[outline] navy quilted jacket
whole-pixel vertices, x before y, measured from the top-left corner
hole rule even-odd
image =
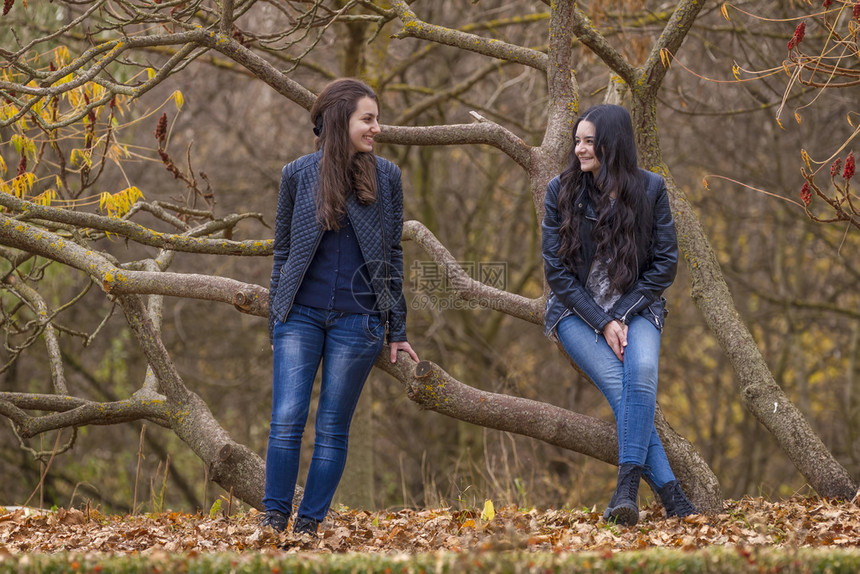
[[[387,326],[388,342],[406,341],[406,304],[402,293],[403,263],[401,242],[403,205],[400,168],[389,161],[376,156],[378,200],[369,206],[361,205],[352,193],[347,198],[347,213],[356,234],[379,309]],[[294,298],[324,232],[316,218],[316,196],[322,151],[296,159],[283,168],[277,209],[274,246],[274,260],[269,293],[269,333],[271,338],[276,320],[284,321],[293,305]]]

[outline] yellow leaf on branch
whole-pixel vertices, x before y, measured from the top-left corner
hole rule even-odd
[[[57,198],[57,193],[54,189],[49,189],[44,192],[33,198],[33,200],[36,204],[46,206],[50,206],[53,199]]]
[[[60,46],[55,49],[55,56],[57,68],[61,68],[67,64],[70,60],[70,53],[67,46]]]
[[[36,177],[34,173],[30,172],[26,172],[16,177],[12,182],[12,187],[13,195],[20,198],[25,198],[29,193],[35,183]]]
[[[113,217],[121,217],[127,213],[138,199],[143,199],[144,197],[141,191],[136,186],[132,186],[114,194],[103,192],[100,197],[99,207],[103,212],[107,212],[108,216]]]

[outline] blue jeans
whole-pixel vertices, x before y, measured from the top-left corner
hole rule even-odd
[[[299,467],[302,438],[308,415],[314,381],[319,366],[322,361],[322,377],[315,423],[315,441],[312,459],[298,516],[322,521],[328,510],[345,466],[350,423],[363,386],[383,345],[384,327],[379,316],[331,311],[298,305],[294,305],[285,322],[276,322],[273,333],[274,360],[273,371],[273,406],[266,461],[265,495],[263,501],[266,510],[277,510],[289,516],[292,510],[292,503]]]
[[[661,334],[648,320],[640,316],[634,316],[630,322],[623,362],[618,360],[602,335],[596,336],[595,331],[575,314],[563,319],[559,324],[557,330],[560,341],[569,356],[595,384],[608,401],[616,419],[619,448],[619,464],[629,463],[645,466],[645,474],[658,488],[675,479],[654,423],[658,377],[658,368]]]

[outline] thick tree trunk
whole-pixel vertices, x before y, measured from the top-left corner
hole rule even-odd
[[[648,63],[639,72],[641,77],[626,76],[632,95],[632,113],[639,151],[645,168],[665,175],[680,248],[686,260],[692,280],[692,297],[734,368],[742,403],[773,435],[786,455],[820,496],[851,500],[857,491],[857,485],[845,469],[830,452],[800,412],[777,385],[752,336],[739,315],[717,260],[698,218],[671,176],[662,158],[657,128],[656,99],[659,87],[666,72],[665,67],[653,52]],[[683,36],[676,37],[672,26],[680,30],[691,25],[701,8],[701,3],[684,0],[665,30],[666,49],[673,54]]]
[[[174,418],[172,429],[180,439],[188,445],[207,467],[208,478],[220,486],[234,497],[258,509],[263,509],[262,503],[265,481],[265,465],[263,459],[244,445],[235,442],[214,417],[206,404],[196,394],[192,393],[186,405],[187,410]]]
[[[783,451],[816,492],[821,496],[842,499],[852,499],[857,491],[857,485],[847,471],[834,457],[808,422],[775,381],[750,332],[738,314],[718,262],[703,232],[700,222],[687,201],[668,174],[667,180],[680,246],[688,266],[692,280],[692,297],[733,366],[742,403],[775,438]]]
[[[262,508],[265,474],[265,466],[261,457],[243,445],[235,442],[217,421],[204,401],[185,386],[150,319],[140,297],[136,295],[121,295],[117,299],[124,311],[129,324],[158,383],[159,391],[164,393],[169,426],[183,442],[189,446],[207,467],[208,477],[234,496],[258,509]]]
[[[808,422],[775,381],[751,334],[735,309],[732,298],[715,256],[702,231],[700,223],[681,193],[670,179],[670,190],[680,244],[692,276],[692,297],[734,367],[740,397],[743,404],[774,437],[784,452],[816,492],[821,496],[842,499],[852,499],[857,491],[857,485],[845,469],[834,457]]]

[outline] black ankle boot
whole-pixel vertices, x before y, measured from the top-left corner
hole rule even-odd
[[[673,480],[661,487],[657,492],[666,511],[667,518],[672,516],[683,517],[698,513],[696,509],[686,496],[677,480]]]
[[[611,521],[622,525],[631,526],[637,523],[639,516],[637,501],[639,484],[644,468],[643,466],[626,463],[619,466],[617,487],[603,516],[604,520]]]
[[[272,528],[276,532],[282,532],[286,530],[289,519],[289,516],[277,510],[267,510],[261,522],[261,527],[264,528],[268,526]]]
[[[297,534],[309,534],[315,536],[317,535],[318,526],[320,522],[315,519],[307,517],[298,516],[295,521],[293,527],[293,532]]]

